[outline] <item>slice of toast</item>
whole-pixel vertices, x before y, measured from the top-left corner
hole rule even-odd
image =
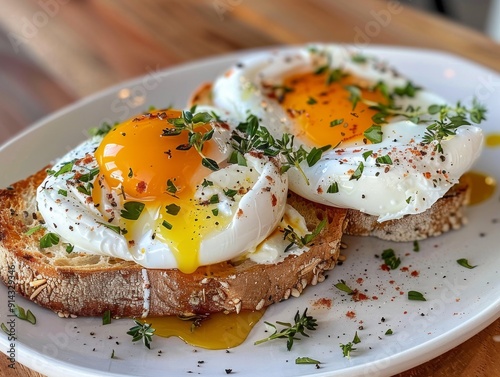
[[[345,234],[357,236],[373,236],[383,239],[392,241],[403,242],[421,240],[426,238],[440,235],[451,230],[456,230],[466,223],[465,209],[469,199],[470,187],[466,179],[462,178],[459,183],[455,185],[441,198],[423,213],[412,215],[407,215],[400,219],[381,222],[377,222],[377,217],[360,212],[360,211],[349,209],[347,213],[347,225],[345,230]]]
[[[338,258],[340,242],[345,223],[346,211],[314,204],[292,193],[287,201],[303,215],[309,228],[313,230],[322,219],[328,219],[327,224],[308,251],[298,255],[289,255],[284,261],[274,264],[257,264],[249,260],[236,264],[228,262],[198,268],[193,274],[185,274],[176,269],[146,269],[135,263],[109,257],[90,255],[76,252],[68,253],[63,245],[40,249],[39,242],[44,230],[27,235],[27,231],[44,222],[36,210],[35,190],[47,174],[43,170],[0,191],[0,275],[5,284],[11,286],[20,294],[39,304],[63,315],[99,316],[109,309],[113,316],[145,317],[150,316],[202,314],[214,312],[238,312],[242,310],[257,310],[292,296],[299,296],[306,286],[315,285],[325,279],[324,273],[334,267]]]

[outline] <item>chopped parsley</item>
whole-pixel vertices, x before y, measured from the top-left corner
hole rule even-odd
[[[385,155],[376,158],[376,163],[381,164],[392,165],[392,162],[393,164],[391,157],[389,155]]]
[[[330,127],[334,127],[338,125],[340,125],[344,123],[344,118],[340,118],[338,119],[332,120],[330,123]]]
[[[464,258],[462,258],[457,260],[457,263],[463,267],[470,269],[477,267],[477,265],[473,266],[469,264],[468,260]]]
[[[390,268],[393,270],[398,268],[401,262],[400,258],[395,256],[394,250],[392,249],[387,249],[382,252],[382,258],[384,259],[384,263]]]
[[[365,130],[363,134],[371,143],[375,144],[382,143],[383,133],[380,125],[372,125],[372,126]]]
[[[48,232],[40,239],[40,248],[46,248],[57,245],[59,243],[60,239],[58,235],[54,233]]]
[[[178,190],[174,183],[171,179],[168,179],[167,182],[167,192],[170,193],[175,194]]]
[[[344,280],[338,280],[340,281],[336,284],[334,286],[338,289],[350,295],[354,293],[354,290],[352,289],[348,286],[347,285]]]
[[[328,187],[327,192],[328,193],[338,193],[339,191],[338,182],[334,182]]]
[[[168,222],[169,221],[163,220],[162,225],[164,227],[169,230],[171,230],[173,227],[173,225]]]
[[[364,170],[364,166],[363,162],[360,162],[357,168],[351,176],[349,180],[354,180],[352,179],[359,180],[362,175],[362,174]]]
[[[421,293],[417,291],[409,291],[408,294],[408,299],[411,300],[422,301],[426,301],[426,300],[422,293]]]
[[[309,357],[297,357],[295,360],[295,364],[321,364],[321,362],[315,359],[313,359]]]
[[[111,311],[108,309],[103,313],[102,322],[103,325],[106,325],[111,323]]]
[[[168,205],[164,208],[166,208],[166,212],[171,215],[175,215],[174,216],[178,214],[181,208],[181,207],[177,205],[174,203]]]
[[[307,101],[307,104],[312,105],[317,104],[317,100],[314,98],[313,97],[309,97]]]
[[[130,201],[123,204],[124,208],[124,209],[121,210],[120,215],[122,218],[130,220],[137,220],[140,216],[145,206],[145,204],[141,202]]]

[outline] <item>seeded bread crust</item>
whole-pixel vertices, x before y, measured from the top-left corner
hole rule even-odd
[[[25,235],[26,231],[43,222],[36,209],[35,191],[37,186],[44,180],[45,169],[0,191],[0,276],[4,283],[39,305],[50,309],[62,316],[100,316],[109,309],[113,316],[126,316],[135,317],[198,314],[217,312],[238,312],[242,310],[258,310],[279,301],[299,296],[308,285],[315,285],[325,279],[325,272],[333,268],[338,258],[340,242],[345,223],[346,211],[314,204],[291,193],[288,202],[305,217],[307,225],[313,230],[322,219],[328,219],[328,223],[309,251],[298,256],[290,255],[283,262],[267,265],[257,264],[248,260],[238,264],[224,263],[198,268],[193,274],[185,274],[175,269],[145,269],[135,263],[109,257],[95,256],[75,252],[68,254],[62,244],[41,250],[38,243],[44,231],[39,231],[31,235]]]
[[[455,185],[440,199],[430,208],[426,211],[422,213],[413,215],[408,215],[400,219],[379,223],[376,216],[369,215],[356,210],[349,209],[347,213],[347,225],[345,229],[345,234],[356,236],[373,236],[382,239],[399,242],[404,242],[424,239],[430,237],[438,236],[451,230],[457,230],[467,223],[467,219],[465,213],[465,209],[469,199],[470,190],[468,182],[462,178],[459,183]]]

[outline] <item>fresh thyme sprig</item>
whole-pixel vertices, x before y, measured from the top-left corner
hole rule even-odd
[[[133,320],[137,325],[131,328],[130,328],[127,334],[133,337],[132,341],[134,342],[138,341],[142,339],[145,346],[150,350],[150,345],[152,341],[152,336],[154,335],[155,329],[151,327],[151,324],[143,323],[137,320]]]
[[[366,99],[362,97],[361,87],[354,85],[349,85],[345,87],[349,94],[349,99],[352,103],[354,110],[359,102],[365,103],[371,109],[379,111],[371,118],[376,125],[387,123],[387,118],[391,116],[401,116],[415,123],[421,123],[423,115],[438,116],[435,120],[425,120],[425,122],[432,122],[426,129],[423,139],[423,144],[428,144],[435,143],[435,148],[438,152],[443,153],[441,142],[448,137],[456,134],[457,128],[474,123],[478,124],[486,119],[486,108],[474,98],[471,107],[467,107],[459,102],[454,106],[434,104],[425,109],[408,105],[405,110],[394,105],[394,96],[403,96],[414,97],[417,91],[421,89],[408,81],[406,85],[401,87],[396,87],[391,93],[383,82],[378,83],[370,90],[379,90],[386,100],[386,104]],[[370,140],[374,143],[380,142],[382,138],[376,140]]]
[[[438,119],[428,127],[423,139],[426,144],[436,142],[435,148],[438,152],[443,153],[443,149],[441,143],[442,140],[450,136],[455,135],[458,127],[471,124],[471,122],[479,124],[486,119],[486,108],[474,98],[470,108],[466,107],[459,102],[454,106],[444,105],[433,105],[428,108],[428,113],[432,115],[438,115]]]
[[[204,143],[210,140],[213,136],[214,131],[213,127],[209,132],[203,132],[195,131],[195,128],[200,125],[208,123],[216,119],[210,114],[206,112],[202,112],[196,113],[196,106],[194,106],[189,110],[182,111],[182,117],[168,119],[168,122],[175,127],[164,129],[162,136],[176,136],[187,130],[188,134],[188,143],[179,145],[176,149],[181,150],[188,150],[194,147],[195,149],[202,158],[202,165],[213,171],[219,170],[219,167],[216,161],[205,156],[203,152]]]
[[[353,341],[352,341],[345,344],[340,343],[340,347],[342,350],[343,356],[349,358],[350,358],[350,354],[352,350],[353,351],[357,349],[353,347],[354,345],[360,343],[361,341],[356,331]]]
[[[313,166],[321,159],[322,153],[331,148],[331,145],[326,145],[320,148],[314,147],[308,151],[301,145],[298,148],[294,146],[294,136],[287,133],[283,134],[280,139],[275,139],[265,127],[260,125],[258,119],[255,115],[250,114],[245,122],[240,123],[234,132],[231,139],[231,143],[234,150],[230,158],[229,162],[246,166],[246,162],[244,154],[253,150],[260,151],[265,155],[274,157],[279,155],[281,160],[281,172],[284,173],[294,166],[301,174],[309,186],[309,180],[300,165],[301,162],[306,161],[309,167]]]
[[[278,332],[277,326],[268,322],[265,323],[275,329],[274,333],[268,337],[257,341],[253,344],[257,345],[271,340],[278,339],[287,339],[287,350],[290,351],[292,347],[295,340],[301,340],[295,336],[298,334],[308,337],[310,336],[304,332],[306,330],[316,330],[317,320],[311,316],[307,315],[307,307],[301,316],[298,310],[294,317],[294,326],[290,323],[282,322],[278,321],[275,323],[285,327]]]
[[[311,233],[309,233],[302,237],[298,235],[290,224],[287,228],[283,229],[284,239],[285,239],[291,242],[285,249],[286,253],[293,245],[297,245],[300,249],[310,244],[320,233],[327,223],[326,219],[321,221]]]

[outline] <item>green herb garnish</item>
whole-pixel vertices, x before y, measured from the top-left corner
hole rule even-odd
[[[75,160],[73,160],[63,164],[58,171],[54,172],[54,177],[57,177],[68,172],[71,172],[73,168]]]
[[[364,169],[364,165],[363,162],[360,162],[357,168],[354,172],[349,179],[350,180],[354,180],[352,179],[359,180],[362,175]]]
[[[338,193],[339,191],[338,182],[334,182],[328,187],[327,192],[328,193]]]
[[[392,162],[393,164],[391,157],[389,155],[385,155],[376,158],[376,163],[381,164],[392,165]]]
[[[80,175],[76,180],[80,182],[91,182],[99,172],[99,168],[92,168],[88,173]]]
[[[0,325],[1,330],[7,335],[10,337],[13,336],[13,335],[6,326],[3,322]]]
[[[351,60],[355,63],[361,63],[359,64],[366,63],[368,60],[368,58],[364,55],[358,53],[358,54],[353,55],[351,56]]]
[[[219,170],[219,167],[215,160],[209,158],[204,155],[203,150],[204,143],[212,139],[214,131],[213,128],[206,132],[195,131],[198,125],[206,124],[214,120],[213,116],[206,112],[196,113],[196,106],[194,106],[189,110],[182,111],[182,117],[169,119],[167,121],[175,127],[164,129],[162,136],[173,136],[178,135],[183,131],[188,132],[188,143],[180,145],[175,149],[182,150],[188,150],[194,147],[202,159],[202,165],[213,171]]]
[[[102,225],[118,234],[126,234],[127,232],[127,230],[114,225],[108,223],[98,222],[98,224]]]
[[[317,100],[315,98],[311,97],[309,97],[307,101],[307,104],[312,105],[316,104],[317,102]]]
[[[42,225],[38,225],[36,226],[31,228],[27,230],[24,234],[28,236],[32,235],[33,234],[42,229],[43,229],[43,227]]]
[[[137,220],[140,216],[145,206],[145,204],[141,202],[130,201],[123,204],[124,208],[124,209],[121,210],[120,215],[122,218],[130,220]]]
[[[106,310],[103,314],[102,320],[102,324],[105,325],[107,325],[111,323],[111,312],[110,310]]]
[[[415,252],[419,252],[420,250],[420,246],[418,241],[416,240],[414,241],[413,242],[413,251]]]
[[[336,119],[331,121],[330,123],[330,127],[334,127],[338,125],[340,125],[344,123],[344,118],[339,118],[341,119]]]
[[[310,244],[320,233],[327,223],[326,219],[321,221],[311,233],[309,233],[302,237],[296,233],[291,225],[288,225],[287,228],[283,229],[283,233],[284,235],[283,239],[290,241],[290,244],[286,247],[285,252],[289,250],[293,245],[297,245],[300,249]]]
[[[373,153],[373,151],[371,150],[367,150],[369,151],[365,151],[362,155],[364,160],[366,161],[368,157],[370,157]]]
[[[181,208],[181,207],[175,204],[175,203],[171,203],[173,204],[170,204],[165,207],[168,214],[173,215],[175,215],[174,216],[178,214]]]
[[[380,125],[373,125],[364,131],[364,135],[371,143],[375,144],[380,143],[382,142],[383,134],[382,130]]]
[[[340,348],[342,349],[343,357],[351,358],[350,357],[350,355],[352,351],[356,350],[357,349],[352,346],[361,342],[360,337],[359,339],[358,335],[356,331],[353,341],[349,342],[346,344],[340,344]]]
[[[384,262],[387,266],[393,270],[397,268],[400,264],[401,262],[400,258],[396,257],[393,249],[387,249],[383,251],[381,256],[384,260]]]
[[[336,284],[334,286],[338,289],[350,295],[354,293],[354,289],[353,291],[349,286],[347,286],[344,280],[338,280],[340,281]]]
[[[232,147],[235,151],[232,155],[231,161],[241,163],[238,159],[244,159],[245,153],[255,150],[261,151],[265,155],[271,157],[279,156],[281,163],[281,172],[284,173],[294,166],[303,176],[308,185],[309,181],[300,165],[301,161],[306,161],[310,167],[320,160],[322,153],[331,148],[330,144],[319,148],[313,148],[308,152],[301,144],[298,148],[294,146],[294,136],[286,133],[282,135],[280,139],[274,138],[266,128],[259,125],[259,119],[252,114],[247,117],[247,121],[239,124],[233,134],[231,140]]]
[[[304,332],[307,330],[316,330],[317,320],[312,317],[307,315],[307,307],[301,316],[298,310],[294,317],[294,326],[290,323],[277,321],[276,324],[285,327],[278,332],[277,326],[268,322],[264,322],[269,326],[274,328],[274,333],[268,337],[264,339],[259,340],[254,343],[256,345],[272,340],[277,339],[287,339],[287,349],[289,352],[292,348],[294,340],[301,340],[295,336],[298,334],[308,337],[310,336]]]
[[[174,183],[171,179],[168,179],[167,182],[167,192],[170,193],[175,194],[178,190]]]
[[[462,266],[469,269],[473,269],[473,268],[477,267],[477,265],[473,266],[469,264],[468,260],[464,258],[462,258],[457,260],[457,263]]]
[[[315,359],[313,359],[309,357],[297,357],[295,360],[295,364],[321,364],[321,362]]]
[[[133,337],[132,341],[134,342],[138,341],[142,339],[145,346],[150,350],[150,345],[152,341],[152,336],[154,335],[155,329],[151,327],[151,324],[143,323],[137,320],[134,320],[136,326],[130,328],[127,334]]]
[[[40,248],[46,248],[57,245],[59,243],[60,239],[58,235],[54,233],[49,232],[44,235],[40,240]]]
[[[417,291],[409,291],[408,294],[408,299],[411,300],[422,301],[426,301],[426,300],[422,293],[421,293]]]
[[[94,127],[88,130],[90,136],[104,136],[114,127],[107,123],[103,123],[100,127]]]
[[[393,335],[393,333],[392,329],[388,329],[385,333],[386,336],[391,335]]]
[[[232,189],[227,189],[222,191],[224,192],[224,193],[227,197],[232,198],[238,193],[238,190]]]
[[[471,124],[470,122],[479,124],[486,119],[486,108],[474,98],[471,108],[467,108],[459,102],[453,107],[446,105],[432,105],[428,107],[428,113],[432,115],[438,115],[438,118],[435,122],[428,126],[423,139],[425,144],[429,144],[435,142],[435,148],[438,152],[443,153],[441,141],[455,134],[458,127]]]
[[[36,324],[36,318],[33,314],[29,309],[26,312],[24,308],[23,308],[17,304],[14,304],[14,306],[12,310],[12,313],[18,318],[22,320],[26,320],[32,324]]]
[[[169,221],[163,220],[162,225],[164,227],[169,230],[171,230],[173,227],[173,225],[168,222]]]

